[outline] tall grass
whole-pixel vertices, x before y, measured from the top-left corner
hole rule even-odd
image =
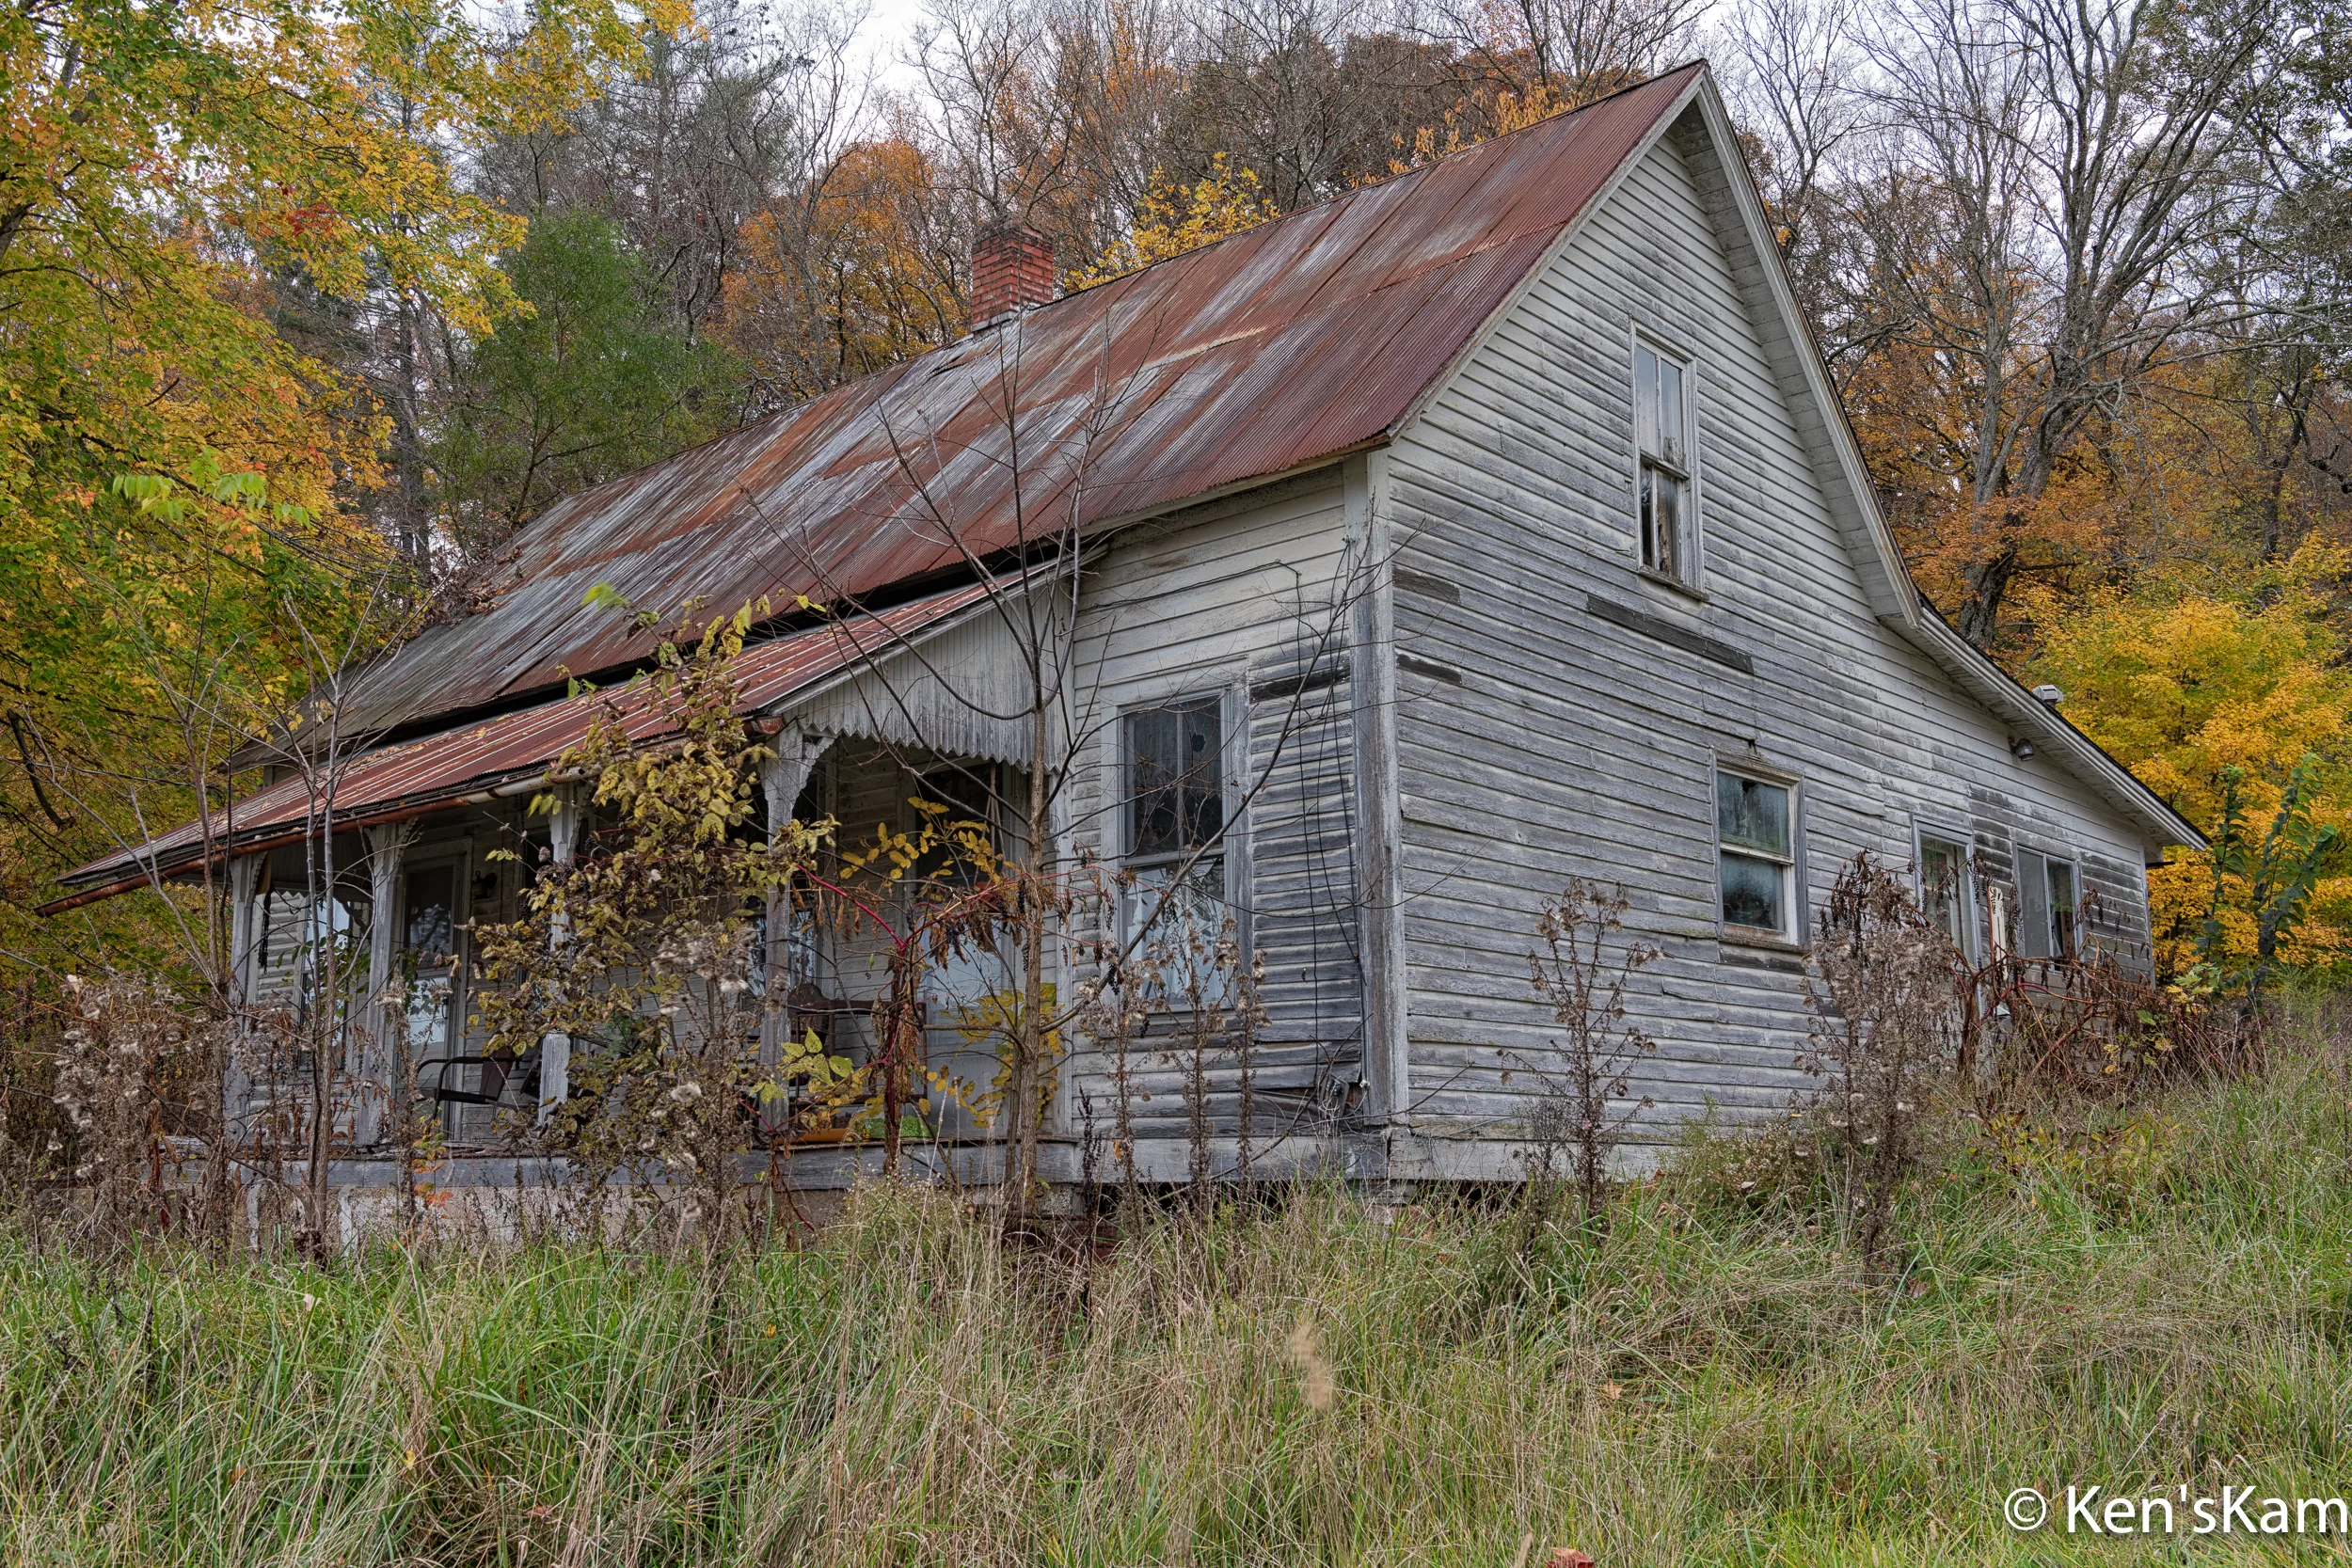
[[[1343,1190],[1304,1187],[1261,1208],[1137,1226],[1100,1261],[998,1246],[937,1195],[877,1190],[814,1244],[709,1262],[585,1248],[369,1252],[330,1269],[220,1262],[157,1248],[105,1265],[20,1240],[0,1240],[0,1544],[24,1564],[1051,1563],[1512,1563],[1524,1533],[1619,1564],[2176,1561],[2183,1548],[2011,1532],[1999,1502],[2016,1485],[2352,1493],[2352,1109],[2343,1065],[2313,1051],[2253,1081],[2183,1091],[2101,1137],[2014,1138],[2006,1152],[1953,1143],[1900,1215],[1907,1272],[1893,1291],[1867,1287],[1825,1209],[1735,1145],[1696,1146],[1677,1172],[1620,1195],[1604,1239],[1457,1202],[1374,1215]],[[2201,1544],[2201,1561],[2273,1560],[2237,1536]]]

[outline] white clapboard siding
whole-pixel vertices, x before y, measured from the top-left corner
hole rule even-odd
[[[2144,949],[2147,932],[2141,833],[2047,760],[2017,761],[2005,728],[1874,617],[1770,351],[1760,294],[1738,276],[1721,178],[1705,148],[1669,138],[1647,154],[1391,449],[1379,506],[1396,543],[1403,916],[1409,986],[1408,1120],[1435,1136],[1507,1135],[1526,1116],[1532,1067],[1553,1063],[1551,1022],[1531,997],[1527,967],[1540,902],[1576,875],[1625,885],[1633,927],[1667,955],[1643,975],[1636,1022],[1660,1042],[1632,1086],[1656,1101],[1650,1128],[1697,1115],[1766,1115],[1810,1083],[1792,1066],[1808,1023],[1798,957],[1722,942],[1715,911],[1713,781],[1716,759],[1746,752],[1801,780],[1806,901],[1817,908],[1840,863],[1860,849],[1906,865],[1918,821],[1968,832],[1987,870],[2007,876],[2012,841],[2077,855],[2108,906],[2101,932],[2122,948]],[[1704,599],[1652,581],[1636,570],[1630,354],[1636,326],[1694,359]],[[1747,653],[1754,674],[1593,615],[1588,593]]]
[[[1085,580],[1074,652],[1076,751],[1064,818],[1067,854],[1115,865],[1122,848],[1115,756],[1120,711],[1182,696],[1223,694],[1229,717],[1247,712],[1247,729],[1228,736],[1229,801],[1243,805],[1228,834],[1235,912],[1264,968],[1263,1000],[1268,1018],[1249,1063],[1252,1134],[1260,1147],[1326,1135],[1361,1076],[1362,963],[1359,949],[1349,685],[1349,610],[1365,573],[1345,546],[1340,479],[1331,471],[1133,530],[1109,550]],[[1127,1065],[1131,1127],[1138,1137],[1183,1138],[1187,1120],[1181,1037],[1161,1027],[1134,1043]],[[1117,1120],[1115,1062],[1082,1041],[1059,1097],[1057,1117],[1067,1132],[1108,1137]],[[1211,1124],[1220,1137],[1237,1131],[1243,1063],[1221,1051],[1200,1064]]]

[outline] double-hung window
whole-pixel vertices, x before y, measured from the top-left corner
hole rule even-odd
[[[1975,907],[1969,851],[1961,834],[1923,827],[1918,833],[1917,871],[1919,906],[1931,924],[1947,934],[1962,954],[1974,958]]]
[[[1227,911],[1225,761],[1223,699],[1213,695],[1176,701],[1123,714],[1120,736],[1126,791],[1124,809],[1126,890],[1123,897],[1122,938],[1131,942],[1147,933],[1171,943],[1182,942],[1187,925],[1212,946],[1221,932]]]
[[[1688,366],[1642,341],[1634,344],[1634,401],[1638,474],[1637,502],[1642,566],[1683,584],[1695,583],[1695,520],[1692,505]]]
[[[1793,792],[1788,785],[1719,769],[1716,789],[1721,911],[1726,933],[1796,940],[1796,908]]]
[[[2021,957],[2071,959],[2076,957],[2078,944],[2077,922],[2081,895],[2076,865],[2073,861],[2021,847],[2015,857],[2019,896],[2017,951]]]

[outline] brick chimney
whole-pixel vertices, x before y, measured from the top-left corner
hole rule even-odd
[[[971,322],[975,331],[991,326],[1022,309],[1052,301],[1057,292],[1052,241],[1025,225],[1008,223],[981,230],[975,238],[972,254]]]

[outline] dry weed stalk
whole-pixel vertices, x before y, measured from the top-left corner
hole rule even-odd
[[[1622,887],[1573,879],[1538,916],[1537,932],[1544,945],[1530,956],[1531,984],[1562,1027],[1555,1068],[1518,1061],[1542,1085],[1532,1117],[1528,1180],[1539,1195],[1549,1191],[1560,1154],[1568,1154],[1584,1224],[1599,1224],[1613,1154],[1632,1119],[1655,1103],[1648,1096],[1629,1101],[1631,1068],[1657,1049],[1655,1039],[1629,1020],[1628,996],[1636,975],[1662,955],[1653,944],[1621,940],[1629,900]]]
[[[1268,1019],[1262,1001],[1264,968],[1262,955],[1245,958],[1238,922],[1224,915],[1213,934],[1191,909],[1171,904],[1144,939],[1124,954],[1104,951],[1097,973],[1080,984],[1073,1023],[1099,1051],[1110,1054],[1114,1091],[1114,1151],[1125,1193],[1138,1190],[1135,1103],[1151,1096],[1136,1078],[1136,1043],[1159,1034],[1170,1042],[1151,1053],[1159,1066],[1175,1071],[1184,1116],[1187,1191],[1196,1208],[1207,1208],[1215,1177],[1220,1073],[1231,1071],[1236,1148],[1232,1176],[1246,1182],[1253,1176],[1257,1044]]]
[[[1866,850],[1843,866],[1821,915],[1805,996],[1815,1015],[1808,1048],[1796,1058],[1799,1068],[1825,1081],[1814,1099],[1817,1133],[1836,1158],[1846,1205],[1863,1259],[1876,1268],[1888,1237],[1893,1204],[1915,1160],[1915,1132],[1930,1080],[1951,1060],[1961,1023],[1958,979],[1965,964],[1947,936],[1921,914],[1905,879],[1872,860]]]
[[[94,981],[67,976],[65,1022],[58,1039],[54,1087],[56,1102],[72,1130],[71,1174],[82,1187],[87,1205],[81,1227],[86,1237],[104,1250],[119,1248],[138,1233],[168,1225],[173,1209],[167,1182],[166,1137],[191,1123],[190,1094],[215,1076],[227,1046],[221,1030],[184,1007],[180,998],[154,981],[131,977]]]

